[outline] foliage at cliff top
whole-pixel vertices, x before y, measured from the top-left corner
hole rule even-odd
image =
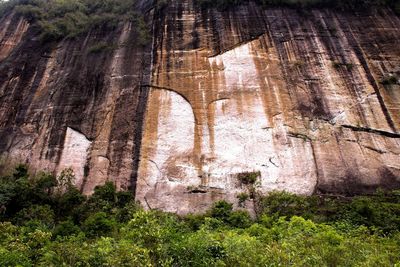
[[[230,203],[219,201],[205,214],[191,215],[183,217],[154,210],[145,211],[133,199],[131,192],[118,192],[112,183],[97,187],[91,197],[83,196],[73,185],[74,177],[72,171],[68,170],[58,177],[43,172],[36,175],[30,175],[25,165],[19,165],[11,175],[0,177],[0,266],[190,266],[400,266],[400,191],[389,192],[379,191],[374,196],[349,198],[325,197],[302,197],[283,192],[274,192],[258,199],[258,217],[252,220],[245,210],[234,211]]]
[[[58,40],[67,37],[74,37],[91,29],[102,26],[115,27],[121,21],[126,20],[130,20],[138,24],[144,31],[143,24],[143,17],[135,11],[136,0],[11,0],[6,2],[0,2],[0,16],[8,13],[14,10],[19,13],[39,27],[43,40]]]
[[[115,27],[121,21],[131,20],[132,22],[137,24],[141,36],[148,36],[148,30],[144,23],[143,16],[135,11],[136,0],[8,0],[10,1],[0,0],[0,17],[14,10],[22,15],[39,28],[43,40],[48,41],[74,37],[86,32],[94,28],[102,26]],[[400,12],[400,0],[253,0],[262,7],[283,6],[300,8],[317,7],[328,7],[337,8],[343,10],[360,10],[366,8],[386,7],[387,6],[393,8],[396,12]],[[251,0],[194,0],[203,8],[216,8],[223,10],[248,2]],[[167,5],[168,0],[161,0],[153,2],[160,8]],[[146,44],[146,40],[140,42]]]

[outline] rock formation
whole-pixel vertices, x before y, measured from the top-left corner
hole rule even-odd
[[[303,11],[285,8],[263,9],[252,2],[227,11],[201,10],[190,0],[175,0],[162,10],[146,9],[153,38],[152,43],[144,47],[137,44],[135,25],[127,23],[112,31],[97,30],[74,40],[66,40],[56,44],[42,44],[35,29],[14,13],[1,19],[0,46],[0,146],[4,162],[27,162],[35,168],[58,172],[72,166],[77,178],[77,185],[88,195],[95,186],[111,179],[120,188],[134,190],[137,199],[147,207],[182,213],[205,210],[213,201],[223,198],[237,203],[236,197],[240,192],[282,190],[301,194],[328,193],[352,195],[374,191],[377,187],[400,188],[400,86],[397,80],[400,75],[400,19],[389,9],[374,12],[348,13],[322,9]],[[100,42],[114,43],[117,49],[90,53],[90,47]],[[256,176],[256,180],[249,184],[239,178],[244,175]]]

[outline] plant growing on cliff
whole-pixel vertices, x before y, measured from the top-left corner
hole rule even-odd
[[[118,47],[117,45],[111,44],[111,45],[104,42],[100,42],[94,45],[89,47],[88,49],[88,53],[93,54],[95,54],[107,51],[111,51],[117,49]]]
[[[381,84],[386,85],[393,85],[398,83],[398,78],[393,75],[389,75],[391,76],[386,76],[382,78],[381,83]]]
[[[354,67],[354,64],[350,63],[344,63],[336,61],[335,60],[332,64],[332,65],[336,70],[345,69],[349,71],[352,71]]]
[[[239,194],[238,193],[237,198],[239,202],[239,206],[243,206],[243,205],[249,198],[250,197],[249,194],[243,192]]]
[[[0,12],[7,13],[14,9],[18,13],[23,16],[38,28],[41,33],[42,40],[47,41],[56,41],[65,38],[72,38],[96,28],[113,28],[117,26],[119,22],[126,21],[130,21],[134,24],[134,28],[138,30],[138,40],[141,44],[147,40],[146,32],[148,31],[142,15],[135,11],[136,0],[104,0],[100,1],[94,0],[11,0],[5,3],[0,3]]]
[[[254,185],[257,181],[258,178],[261,177],[261,172],[259,171],[255,172],[245,172],[237,174],[237,177],[239,181],[243,184],[248,185]]]

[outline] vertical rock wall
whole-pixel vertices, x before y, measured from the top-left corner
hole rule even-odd
[[[141,139],[141,127],[147,92],[140,87],[140,83],[148,83],[150,62],[151,45],[144,47],[137,42],[138,33],[131,23],[122,24],[115,29],[102,28],[91,31],[87,35],[57,43],[42,43],[34,27],[28,29],[28,23],[16,14],[11,14],[1,20],[1,24],[6,26],[0,33],[0,148],[3,164],[9,166],[17,162],[26,162],[34,169],[60,172],[65,168],[72,168],[76,176],[76,184],[87,194],[91,193],[95,186],[102,184],[107,180],[112,181],[120,188],[127,190],[136,178],[137,168],[137,161]],[[94,49],[100,45],[107,44],[106,48],[100,51]]]
[[[126,23],[114,29],[96,29],[81,37],[56,43],[42,43],[36,30],[15,13],[1,19],[0,38],[0,149],[3,166],[14,162],[28,162],[33,168],[59,172],[68,166],[73,169],[77,178],[76,183],[84,193],[90,194],[96,186],[110,179],[121,189],[131,189],[145,206],[181,213],[201,211],[220,198],[237,203],[236,196],[242,192],[285,190],[301,194],[324,193],[354,194],[371,192],[378,187],[395,188],[400,186],[400,84],[382,84],[390,77],[400,77],[400,20],[391,10],[357,13],[344,13],[320,9],[300,12],[292,9],[280,8],[264,10],[252,3],[222,12],[215,10],[201,10],[193,4],[193,0],[172,0],[164,10],[153,10],[151,2],[142,0],[138,7],[144,12],[153,35],[153,42],[144,47],[137,43],[138,35],[134,24]],[[239,178],[247,175],[257,176],[256,183],[246,184]],[[96,44],[110,44],[107,50],[95,52]],[[248,200],[245,207],[252,209],[252,203]]]
[[[253,186],[257,191],[285,190],[301,194],[311,194],[315,192],[353,194],[370,192],[379,186],[391,188],[400,186],[400,148],[399,85],[384,86],[379,82],[387,76],[399,74],[399,56],[400,20],[390,11],[385,9],[382,13],[352,14],[336,13],[326,10],[311,10],[306,15],[290,9],[262,9],[252,3],[224,12],[214,10],[202,11],[196,8],[191,1],[172,1],[164,17],[159,18],[156,39],[156,53],[145,124],[137,193],[137,198],[150,207],[182,213],[205,209],[212,202],[221,198],[236,202],[238,193],[254,190],[239,179],[245,173],[260,175]]]

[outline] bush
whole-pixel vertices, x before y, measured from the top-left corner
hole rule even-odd
[[[114,220],[108,218],[106,213],[102,212],[98,212],[89,216],[83,223],[82,227],[84,231],[87,235],[89,237],[96,237],[105,236],[109,235],[116,225],[115,221],[112,221]]]
[[[261,172],[257,171],[259,172],[246,172],[237,174],[237,177],[239,181],[243,184],[248,185],[253,185],[256,183],[257,179],[261,177]]]
[[[10,251],[4,248],[0,247],[0,266],[32,266],[32,264],[29,258],[23,252],[19,251],[14,251],[12,250]]]
[[[69,221],[64,221],[59,223],[55,228],[53,231],[53,237],[59,237],[57,236],[64,237],[73,235],[77,235],[82,232],[81,231],[79,227],[72,222],[74,221],[68,220]]]
[[[335,61],[335,62],[332,63],[333,67],[337,70],[339,70],[343,68],[349,71],[352,71],[354,67],[354,64],[350,63],[343,63]]]
[[[202,225],[203,225],[205,221],[206,215],[198,214],[190,214],[186,216],[185,215],[184,220],[186,224],[190,230],[195,231],[199,230]]]
[[[287,217],[289,218],[296,215],[308,217],[312,214],[317,204],[315,198],[309,198],[295,195],[290,193],[284,192],[271,192],[266,196],[262,198],[259,202],[261,213],[271,215],[277,217]]]
[[[73,187],[69,187],[64,193],[56,195],[56,201],[57,209],[56,207],[57,215],[58,217],[65,218],[75,215],[74,213],[78,211],[77,210],[86,200],[86,198],[77,188]]]
[[[99,53],[106,51],[109,51],[114,50],[118,47],[115,45],[110,45],[106,43],[102,42],[99,43],[94,45],[88,48],[88,53],[96,54]]]
[[[8,13],[13,9],[28,20],[35,26],[39,28],[42,40],[46,42],[60,40],[64,38],[72,38],[98,27],[115,28],[121,21],[132,21],[135,25],[139,35],[138,43],[143,44],[147,44],[148,39],[148,30],[142,15],[134,11],[137,0],[104,0],[100,1],[94,0],[70,0],[66,1],[56,0],[11,0],[7,2],[0,2],[0,16]]]
[[[381,84],[386,85],[393,85],[398,83],[398,78],[397,78],[394,76],[386,76],[388,77],[384,77],[381,81]]]
[[[225,249],[215,233],[205,230],[201,230],[196,232],[190,233],[186,235],[181,239],[177,242],[172,243],[169,253],[172,259],[172,266],[224,266],[223,261],[226,255]]]
[[[83,222],[82,226],[83,230],[87,235],[89,237],[94,237],[105,236],[109,235],[112,230],[114,230],[116,223],[114,220],[108,218],[106,213],[104,212],[98,212],[91,215]]]
[[[218,219],[224,222],[228,222],[233,210],[233,205],[225,201],[219,201],[215,203],[214,204],[210,211],[210,216],[214,218]]]
[[[355,225],[361,226],[362,225],[367,226],[372,228],[370,229],[378,229],[382,232],[386,234],[392,233],[396,231],[400,231],[400,204],[396,203],[388,203],[384,201],[380,201],[376,198],[356,197],[347,205],[343,209],[340,213],[340,219],[348,221]]]
[[[380,190],[374,195],[350,198],[326,196],[298,196],[283,192],[274,192],[259,198],[260,212],[257,221],[253,221],[245,210],[233,211],[233,205],[225,201],[217,201],[206,214],[180,217],[159,211],[144,211],[134,202],[131,192],[117,192],[112,182],[96,188],[94,195],[85,199],[71,183],[58,179],[58,187],[48,174],[29,178],[27,167],[18,167],[12,176],[0,177],[1,195],[9,187],[13,194],[0,196],[7,212],[0,223],[0,266],[215,266],[395,266],[400,260],[400,195],[399,191],[387,192]],[[17,196],[21,196],[25,200],[16,205]],[[29,197],[43,194],[47,197],[37,197],[32,201]],[[4,220],[9,220],[19,223],[14,225]],[[68,213],[76,216],[68,218]]]
[[[235,211],[231,213],[228,220],[230,225],[233,227],[238,228],[246,228],[251,226],[252,222],[251,218],[248,212],[243,210],[238,210],[240,211]]]
[[[51,229],[54,225],[55,221],[55,216],[54,212],[49,205],[33,205],[31,206],[23,209],[16,214],[16,220],[17,224],[22,225],[23,225],[29,221],[35,220],[41,223],[47,227]]]
[[[241,193],[237,195],[237,198],[239,202],[239,206],[243,206],[243,203],[249,199],[249,195],[246,193]]]

